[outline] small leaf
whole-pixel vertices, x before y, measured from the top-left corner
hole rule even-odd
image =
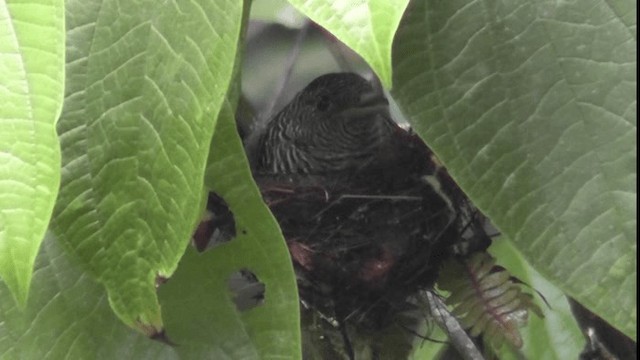
[[[0,4],[0,277],[8,286],[17,302],[22,306],[26,304],[35,258],[47,228],[57,194],[60,180],[60,150],[54,126],[61,111],[64,87],[64,3],[60,0],[43,0],[23,1],[9,0]]]
[[[519,297],[517,297],[508,302],[507,302],[498,308],[493,308],[496,313],[501,315],[508,319],[514,319],[523,325],[526,324],[526,319],[528,316],[528,314],[520,312],[519,310],[523,309],[525,302],[521,301]],[[521,319],[516,316],[522,314],[524,315]],[[487,306],[490,307],[490,305],[488,302]]]
[[[497,308],[504,306],[508,304],[513,300],[517,298],[521,293],[518,288],[511,288],[497,296],[487,296],[488,300],[489,298],[488,304],[490,307]]]
[[[499,238],[493,242],[489,250],[498,260],[498,264],[508,269],[516,277],[544,295],[551,305],[549,309],[540,298],[535,299],[530,296],[522,297],[521,300],[538,303],[545,309],[544,317],[531,316],[526,326],[520,329],[523,339],[522,353],[529,359],[577,359],[584,347],[585,339],[572,313],[566,298],[562,292],[546,280],[529,265],[515,249],[507,239]],[[521,354],[508,347],[503,347],[499,352],[500,358],[505,360],[522,358]],[[540,307],[528,308],[534,312],[541,311]]]
[[[477,254],[473,254],[467,263],[468,268],[469,267],[471,272],[475,274],[479,278],[484,279],[486,274],[488,274],[493,268],[495,264],[496,260],[493,258],[488,258],[484,256],[480,253],[475,253]]]
[[[480,279],[479,287],[482,291],[491,289],[499,286],[505,283],[509,279],[510,275],[505,271],[498,272],[492,273],[480,278],[477,273],[473,275],[478,277]]]
[[[487,308],[480,302],[476,302],[477,300],[473,301],[469,301],[468,303],[455,308],[452,312],[453,315],[460,318],[465,328],[470,328],[479,322],[480,319],[486,317],[490,319],[493,314],[490,313],[485,316],[485,312],[489,312],[492,310]],[[464,309],[464,311],[460,310],[457,309]]]
[[[451,292],[449,297],[456,300],[447,302],[454,306],[451,314],[457,317],[473,337],[481,334],[496,346],[500,346],[502,338],[506,338],[514,347],[522,347],[522,340],[518,328],[526,323],[529,308],[535,309],[536,314],[541,313],[535,303],[531,302],[531,295],[521,292],[520,288],[521,284],[511,280],[511,276],[504,268],[494,265],[496,260],[486,253],[478,252],[470,255],[469,260],[455,259],[449,260],[443,267],[442,274],[438,282],[438,287]],[[466,288],[459,285],[466,284]],[[456,292],[465,294],[460,296]],[[489,269],[486,264],[491,265]]]
[[[446,298],[445,303],[449,305],[455,305],[463,302],[468,298],[474,295],[475,291],[474,289],[469,287],[466,284],[458,289],[453,289],[450,295]]]
[[[489,321],[490,321],[490,317],[482,317],[470,328],[469,332],[470,336],[475,337],[479,336],[486,328]]]

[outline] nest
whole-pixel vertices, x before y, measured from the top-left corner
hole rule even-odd
[[[450,177],[431,152],[417,136],[399,129],[396,140],[376,157],[375,161],[348,172],[317,175],[301,174],[276,175],[272,174],[253,174],[265,201],[278,221],[288,246],[296,271],[304,319],[311,319],[314,324],[306,332],[314,339],[333,339],[331,346],[319,346],[327,351],[320,358],[354,358],[354,350],[350,338],[358,337],[378,355],[390,348],[383,342],[392,327],[409,328],[410,340],[405,343],[410,348],[416,326],[416,313],[423,321],[424,311],[416,301],[424,291],[432,289],[443,263],[453,256],[466,257],[469,253],[485,250],[491,242],[483,228],[485,221]],[[223,199],[210,192],[207,207],[209,212],[194,234],[194,243],[200,251],[233,238],[236,231],[233,216]],[[336,352],[336,336],[342,339],[346,353]],[[394,347],[392,359],[399,354]]]
[[[406,308],[406,301],[419,291],[431,288],[438,277],[438,271],[443,261],[452,255],[464,231],[466,221],[461,208],[464,197],[426,146],[416,136],[406,134],[401,147],[385,155],[384,159],[344,174],[317,175],[255,176],[265,201],[277,219],[287,242],[298,277],[299,290],[303,304],[322,313],[327,320],[337,325],[348,322],[367,329],[382,329]]]

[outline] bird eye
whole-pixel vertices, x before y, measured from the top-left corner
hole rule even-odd
[[[318,101],[316,104],[317,111],[318,110],[322,112],[326,111],[330,108],[331,104],[331,103],[330,99],[326,96],[320,96]]]

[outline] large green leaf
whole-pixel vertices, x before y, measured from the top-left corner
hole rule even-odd
[[[508,2],[415,1],[407,11],[394,43],[394,95],[417,131],[434,150],[460,185],[476,204],[514,244],[537,270],[556,285],[635,340],[636,334],[636,114],[636,58],[635,17],[626,15],[635,11],[635,1],[627,0],[611,3],[600,0],[571,1],[516,0]]]
[[[67,89],[63,115],[58,127],[63,151],[63,167],[62,186],[55,214],[54,229],[60,239],[107,289],[111,306],[123,321],[149,334],[159,331],[162,325],[154,284],[157,275],[170,277],[183,253],[199,215],[205,165],[216,118],[230,81],[241,28],[243,7],[241,2],[226,0],[167,1],[68,0],[66,4],[68,20],[67,33]]]
[[[171,348],[157,341],[153,341],[122,324],[111,310],[103,287],[94,281],[63,250],[53,236],[47,236],[37,257],[33,281],[33,289],[25,309],[18,309],[11,300],[11,295],[4,283],[0,283],[0,359],[123,359],[178,359],[176,352]]]
[[[308,0],[289,0],[298,10],[328,30],[335,36],[361,56],[372,68],[386,87],[390,88],[392,76],[391,71],[391,49],[394,36],[400,20],[409,0],[372,0],[356,1]]]
[[[9,0],[0,2],[0,276],[9,287],[15,298],[23,306],[26,302],[35,258],[49,221],[56,197],[60,180],[60,150],[55,130],[55,126],[62,104],[64,81],[64,12],[62,0],[47,0],[21,1]]]

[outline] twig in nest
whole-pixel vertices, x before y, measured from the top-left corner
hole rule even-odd
[[[458,351],[461,356],[466,360],[484,360],[483,356],[456,318],[446,309],[446,306],[440,298],[431,292],[427,291],[424,291],[419,294],[425,299],[429,306],[434,319],[438,326],[446,332],[451,340],[453,345]]]

